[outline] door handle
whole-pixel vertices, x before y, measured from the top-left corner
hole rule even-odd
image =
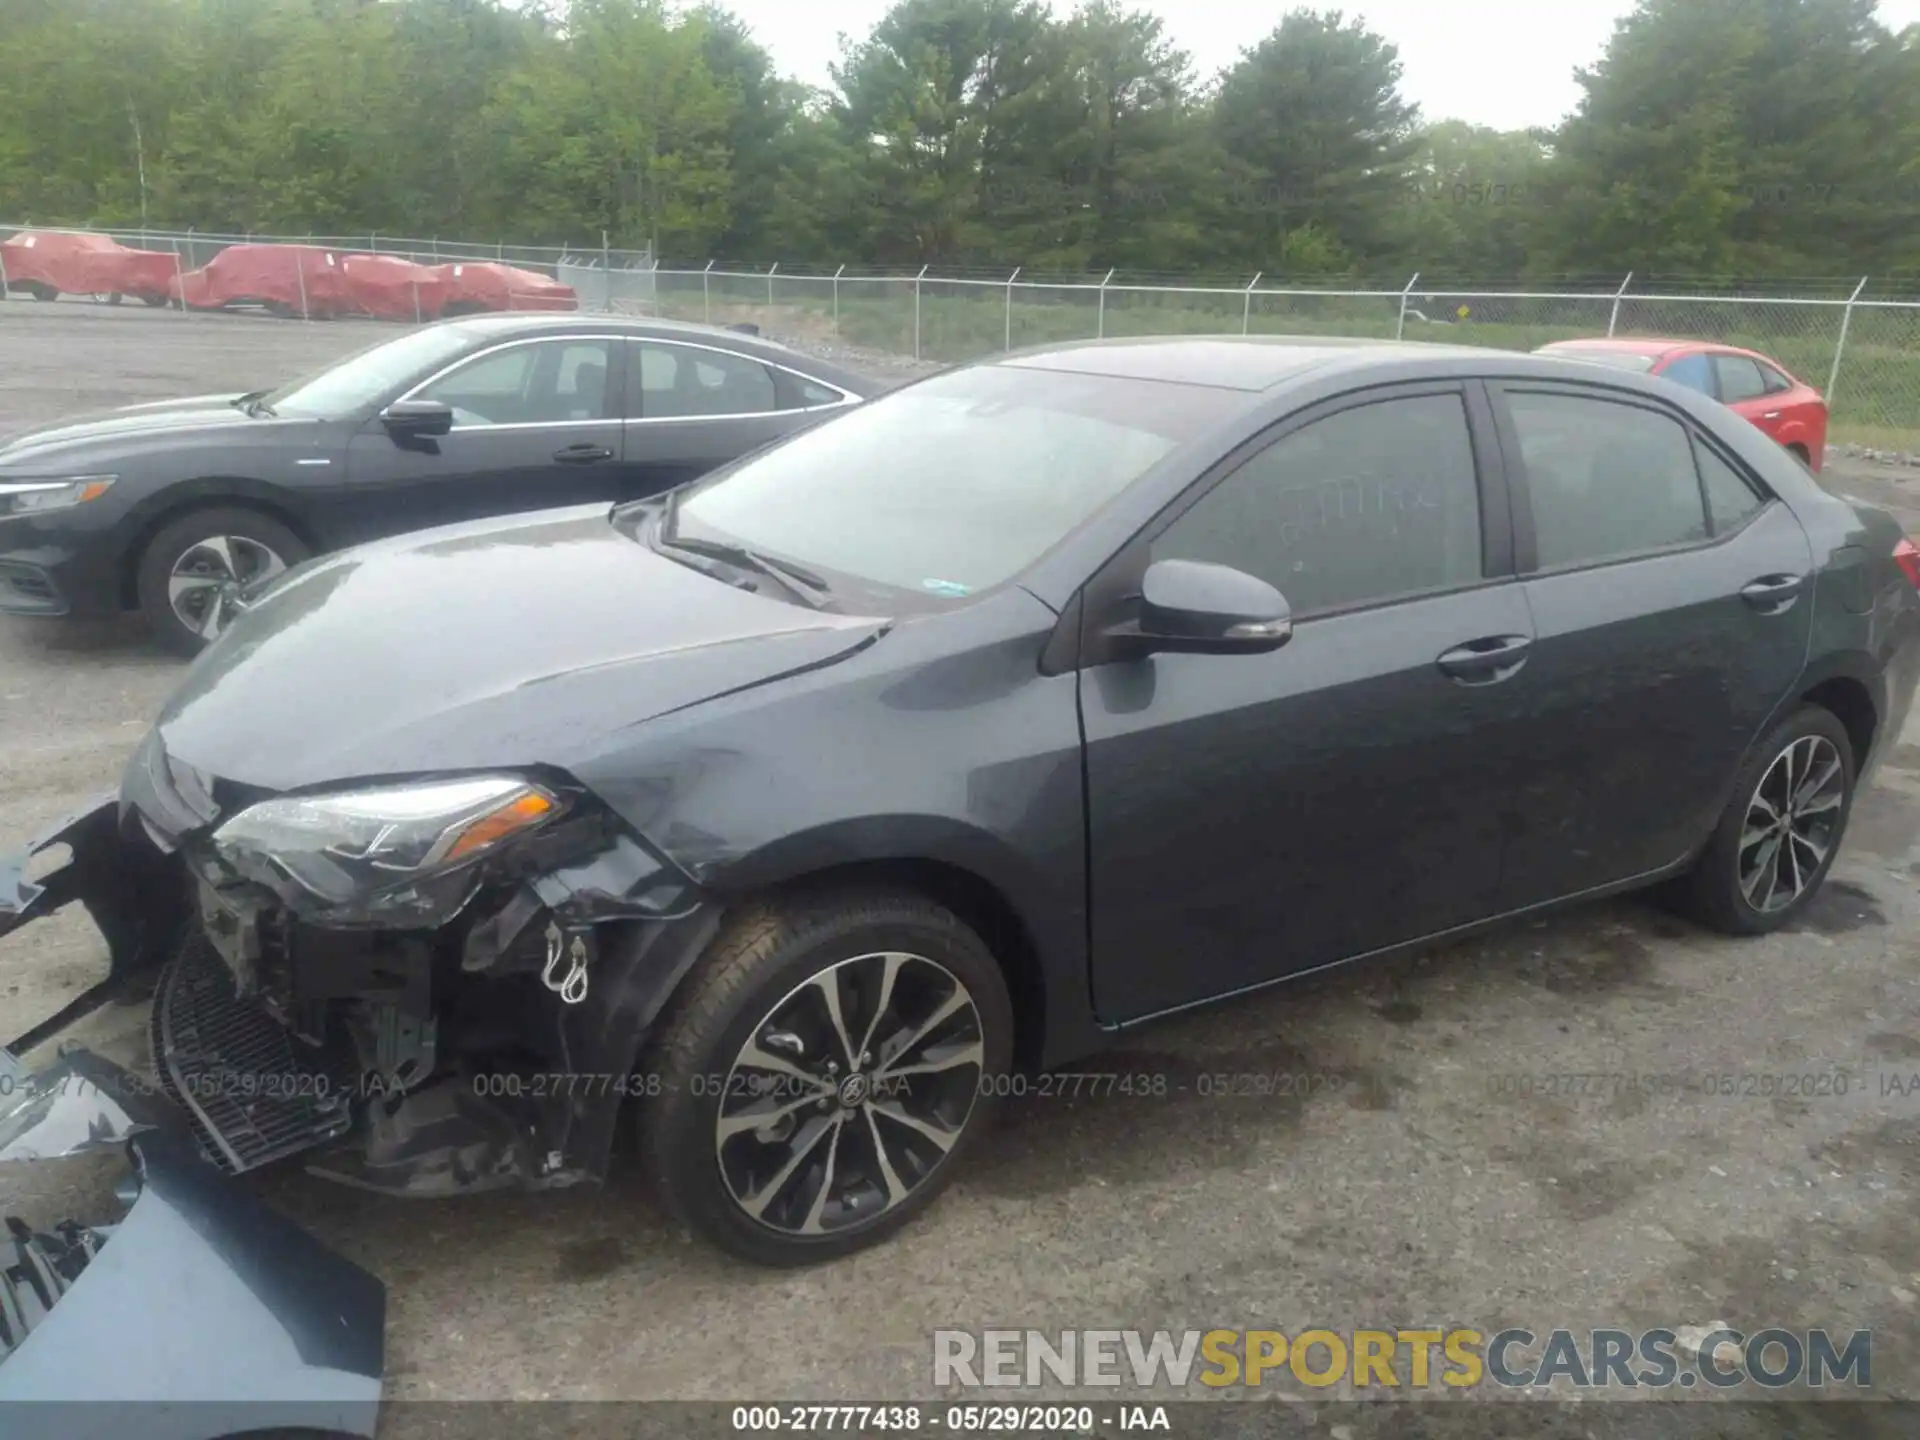
[[[1765,412],[1761,418],[1772,420],[1779,418],[1782,412],[1778,410]]]
[[[594,463],[612,458],[612,452],[605,447],[589,442],[584,442],[567,446],[555,452],[552,458],[557,462],[567,464],[579,464]]]
[[[1766,614],[1783,613],[1803,591],[1806,579],[1803,575],[1776,574],[1758,578],[1742,588],[1740,597],[1750,606]]]
[[[1530,638],[1518,635],[1504,635],[1483,638],[1468,642],[1447,651],[1437,658],[1437,666],[1451,678],[1466,684],[1488,684],[1509,678],[1524,664],[1530,647]]]

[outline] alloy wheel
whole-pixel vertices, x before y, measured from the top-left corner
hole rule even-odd
[[[189,631],[207,641],[218,637],[238,612],[237,597],[246,586],[286,570],[285,560],[267,544],[242,536],[217,534],[197,541],[173,562],[168,581],[168,596],[174,615]]]
[[[1748,803],[1738,848],[1739,888],[1748,905],[1763,914],[1784,910],[1802,897],[1821,871],[1837,839],[1846,796],[1846,772],[1841,756],[1832,741],[1819,734],[1795,739],[1767,768]]]
[[[787,1235],[818,1236],[866,1225],[905,1202],[947,1158],[969,1122],[979,1091],[986,1051],[980,1013],[968,988],[946,967],[921,955],[881,951],[850,958],[820,971],[784,996],[756,1026],[729,1068],[719,1106],[714,1140],[721,1176],[733,1201],[758,1224]]]

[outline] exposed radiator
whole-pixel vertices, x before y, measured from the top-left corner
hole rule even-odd
[[[206,1156],[228,1174],[249,1170],[332,1140],[350,1129],[353,1064],[344,1047],[320,1049],[298,1040],[265,1009],[237,994],[233,974],[197,928],[191,930],[161,978],[151,1020],[154,1063],[162,1086],[187,1113]]]

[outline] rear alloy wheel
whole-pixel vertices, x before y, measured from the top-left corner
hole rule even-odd
[[[242,508],[198,511],[166,526],[149,542],[140,565],[137,584],[143,618],[159,640],[181,653],[194,654],[218,637],[240,612],[236,602],[242,589],[280,573],[308,557],[308,547],[285,526],[267,515]]]
[[[1704,923],[1732,934],[1763,934],[1782,928],[1810,902],[1830,869],[1843,839],[1853,797],[1856,764],[1847,732],[1836,717],[1822,707],[1805,706],[1774,730],[1743,766],[1732,799],[1704,853],[1678,889],[1685,908]]]
[[[931,1203],[991,1116],[991,1077],[1004,1072],[1011,1050],[1011,1009],[999,968],[976,937],[944,909],[913,896],[876,895],[753,911],[728,926],[690,976],[665,1027],[655,1065],[664,1086],[642,1114],[642,1150],[662,1192],[679,1217],[736,1255],[768,1265],[797,1265],[836,1257],[881,1239]]]

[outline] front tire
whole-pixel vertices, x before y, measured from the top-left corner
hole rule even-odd
[[[1704,925],[1733,935],[1757,935],[1775,932],[1793,921],[1813,899],[1831,868],[1842,841],[1854,796],[1857,762],[1848,733],[1836,716],[1820,706],[1806,704],[1776,727],[1751,754],[1738,775],[1731,800],[1700,858],[1674,891],[1681,908]]]
[[[147,544],[137,567],[136,588],[142,618],[157,640],[178,653],[193,656],[217,637],[238,613],[233,603],[239,589],[292,567],[309,556],[309,547],[283,523],[260,511],[238,506],[221,506],[191,512],[163,525]]]
[[[948,910],[911,893],[889,891],[829,892],[754,903],[732,916],[688,977],[664,1016],[649,1068],[662,1083],[640,1114],[642,1155],[656,1187],[678,1219],[734,1255],[766,1266],[795,1266],[827,1261],[881,1241],[926,1208],[951,1179],[994,1118],[993,1077],[1007,1073],[1012,1051],[1012,1008],[1000,969],[980,939]]]

